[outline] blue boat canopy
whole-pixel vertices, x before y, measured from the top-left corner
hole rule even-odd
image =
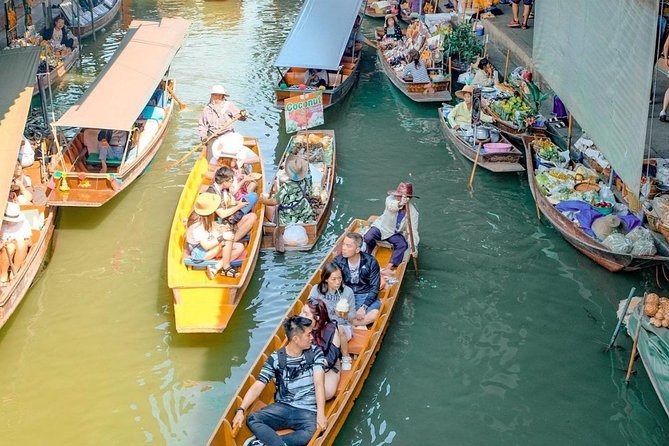
[[[336,71],[339,67],[341,58],[344,52],[357,16],[361,8],[362,0],[339,0],[335,2],[331,0],[305,0],[302,9],[275,62],[275,67],[315,68]]]

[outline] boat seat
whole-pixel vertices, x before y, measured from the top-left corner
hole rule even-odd
[[[106,7],[111,10],[114,6],[117,1],[118,0],[104,0],[104,2],[103,2]]]
[[[218,263],[219,259],[205,260],[194,260],[187,256],[184,260],[184,265],[193,269],[204,269],[210,266],[214,266]],[[244,250],[240,257],[230,262],[230,263],[233,268],[241,266],[246,257],[246,250]]]
[[[337,388],[337,394],[344,391],[346,388],[350,380],[353,375],[353,370],[343,371],[345,370],[340,370],[340,379]]]
[[[101,162],[98,153],[89,153],[86,159],[86,163],[92,165],[97,166],[101,166]],[[121,165],[122,160],[113,158],[109,158],[105,161],[107,165],[113,167],[117,167]]]
[[[370,330],[364,330],[355,328],[351,331],[353,331],[353,336],[348,343],[349,352],[350,354],[359,355],[366,346],[368,340],[371,336],[373,332]]]

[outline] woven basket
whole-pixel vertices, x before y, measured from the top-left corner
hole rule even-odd
[[[648,228],[656,232],[660,232],[660,228],[661,222],[660,218],[652,211],[650,211],[644,208],[644,212],[648,224]]]
[[[669,243],[669,226],[667,226],[659,222],[658,225],[659,232],[664,236],[665,240],[667,240]]]

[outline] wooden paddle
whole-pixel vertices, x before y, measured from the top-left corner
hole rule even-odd
[[[285,252],[285,245],[283,237],[283,231],[280,224],[280,203],[277,199],[276,214],[276,224],[275,229],[273,235],[273,240],[276,252],[283,253]],[[279,181],[279,175],[277,170],[276,179],[276,187],[275,196],[278,196],[280,184]]]
[[[636,290],[635,287],[632,287],[627,299],[622,313],[619,319],[614,331],[612,335],[609,343],[605,350],[606,351],[610,350],[614,345],[618,334],[622,325],[623,320],[626,314],[633,296]]]
[[[418,279],[419,273],[416,255],[415,254],[415,244],[413,235],[413,231],[411,219],[410,208],[410,199],[406,204],[406,216],[409,234],[409,238],[411,254],[412,259],[415,271],[415,274]]]
[[[472,170],[469,181],[469,187],[473,189],[473,184],[475,173],[480,155],[481,145],[482,147],[482,142],[479,142]]]
[[[197,144],[183,156],[180,159],[166,167],[166,170],[172,168],[179,166],[182,162],[186,160],[190,155],[203,146],[205,146],[213,139],[221,135],[235,122],[241,118],[241,114],[240,113],[222,127],[214,133],[202,141]]]
[[[166,83],[166,89],[177,103],[179,106],[179,110],[185,110],[188,108],[187,105],[178,98],[172,87],[169,83]]]
[[[643,310],[645,303],[647,293],[645,293],[640,304],[640,310],[639,317],[637,321],[637,326],[635,332],[634,340],[632,349],[629,361],[628,366],[626,377],[626,385],[628,385],[631,378],[633,368],[639,340],[641,327],[642,324]]]

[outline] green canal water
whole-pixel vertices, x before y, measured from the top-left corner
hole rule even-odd
[[[332,216],[323,237],[312,252],[301,254],[262,253],[250,286],[225,333],[218,335],[177,335],[174,329],[171,296],[166,284],[166,245],[173,211],[192,162],[170,171],[165,167],[196,143],[196,122],[212,84],[223,83],[239,105],[249,110],[250,118],[237,129],[259,138],[268,174],[287,140],[279,112],[272,107],[272,86],[278,76],[272,64],[300,5],[286,0],[203,2],[135,0],[128,10],[142,20],[180,14],[193,21],[188,37],[172,68],[179,94],[191,109],[175,114],[166,140],[148,173],[112,202],[99,209],[61,209],[53,258],[0,336],[0,445],[127,445],[144,444],[199,445],[205,441],[244,375],[309,275],[350,219],[381,212],[384,194],[402,180],[412,181],[420,198],[420,280],[408,273],[389,329],[366,384],[335,444],[340,445],[528,445],[533,444],[668,445],[669,423],[642,368],[626,388],[623,374],[630,348],[629,340],[621,335],[622,350],[602,353],[614,326],[616,304],[634,286],[640,291],[654,286],[654,274],[613,275],[573,250],[551,227],[538,221],[526,179],[521,175],[494,176],[479,170],[473,194],[466,185],[471,165],[443,140],[434,106],[414,104],[394,89],[378,68],[373,50],[365,49],[359,82],[346,99],[326,115],[327,127],[338,132],[338,181]],[[110,57],[123,34],[118,20],[93,42],[87,39],[81,65],[55,90],[58,113],[77,99]]]

